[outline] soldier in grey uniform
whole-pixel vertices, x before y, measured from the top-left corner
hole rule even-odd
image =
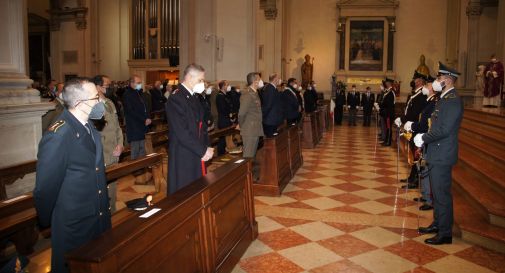
[[[458,135],[463,113],[463,104],[454,87],[455,82],[460,74],[453,69],[447,67],[439,62],[439,72],[437,80],[432,83],[434,91],[441,92],[440,98],[431,117],[431,127],[427,133],[423,134],[419,134],[414,138],[415,146],[420,147],[427,143],[426,159],[432,188],[434,211],[434,221],[430,226],[419,228],[419,232],[423,234],[430,233],[436,233],[436,236],[426,239],[424,243],[437,245],[452,243],[453,207],[451,190],[452,178],[451,174],[452,168],[456,163],[458,158]]]
[[[243,158],[253,158],[253,178],[256,182],[259,178],[259,169],[258,165],[255,161],[256,151],[258,146],[259,138],[263,136],[264,134],[262,123],[262,115],[261,102],[257,90],[264,85],[258,73],[252,72],[247,75],[248,89],[244,92],[242,94],[240,98],[240,106],[238,114],[239,129],[243,140]]]

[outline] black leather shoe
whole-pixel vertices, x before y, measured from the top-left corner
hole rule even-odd
[[[427,201],[423,198],[422,197],[418,198],[417,197],[412,199],[414,200],[412,201],[419,202],[425,202]]]
[[[437,233],[438,231],[438,227],[431,225],[427,227],[420,227],[418,230],[418,231],[420,234],[424,234]]]
[[[419,210],[425,211],[428,210],[432,210],[433,208],[433,206],[427,204],[425,204],[421,206],[420,205]]]
[[[408,178],[404,179],[401,179],[400,182],[405,183],[408,181]]]
[[[435,237],[429,238],[424,241],[427,244],[435,245],[448,244],[452,244],[452,237],[444,237],[437,235]]]
[[[408,189],[416,189],[419,187],[417,186],[419,185],[415,184],[408,183],[407,185],[403,185],[402,188],[403,189],[407,188]]]

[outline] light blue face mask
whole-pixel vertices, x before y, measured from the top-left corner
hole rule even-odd
[[[136,84],[135,89],[135,90],[139,90],[138,91],[142,89],[142,84],[140,83],[141,84]]]
[[[99,120],[104,116],[105,110],[105,105],[103,102],[99,101],[98,103],[93,106],[91,111],[89,115],[89,119],[95,120]]]

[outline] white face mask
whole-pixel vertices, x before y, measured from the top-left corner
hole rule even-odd
[[[313,88],[316,88],[318,86],[315,84],[313,84]]]
[[[313,87],[309,86],[308,85],[307,90],[312,90],[312,88]]]
[[[298,85],[296,84],[294,84],[293,87],[294,89],[298,89]]]
[[[240,89],[236,89],[236,92],[240,93]]]
[[[263,88],[264,87],[264,83],[262,79],[261,78],[258,84],[258,88]]]
[[[423,87],[422,90],[422,94],[427,96],[428,94],[429,96],[429,89],[427,87]]]
[[[205,84],[202,82],[198,83],[193,87],[193,92],[198,94],[202,94],[200,93],[204,92],[205,88]]]
[[[302,91],[302,87],[300,85],[298,88],[298,91]]]
[[[205,91],[207,95],[210,95],[212,92],[212,88],[210,87],[208,87]]]
[[[229,92],[231,91],[231,86],[227,86],[226,91]]]
[[[164,87],[164,85],[160,85],[159,89],[163,89]]]
[[[436,80],[435,80],[432,85],[434,91],[437,92],[441,92],[445,86],[445,82],[442,86],[442,83],[440,81]]]

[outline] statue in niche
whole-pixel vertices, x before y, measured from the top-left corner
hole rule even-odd
[[[420,57],[420,64],[417,68],[416,71],[426,76],[430,75],[430,69],[428,67],[425,63],[425,57],[426,56],[422,55]]]
[[[476,73],[475,74],[475,79],[476,95],[481,96],[483,95],[485,87],[485,78],[484,73],[486,66],[484,65],[479,65]]]
[[[311,58],[309,54],[305,55],[305,61],[302,65],[301,67],[302,83],[302,87],[305,89],[310,82],[312,81],[313,77],[313,61],[314,59],[312,57],[312,61],[311,63]]]

